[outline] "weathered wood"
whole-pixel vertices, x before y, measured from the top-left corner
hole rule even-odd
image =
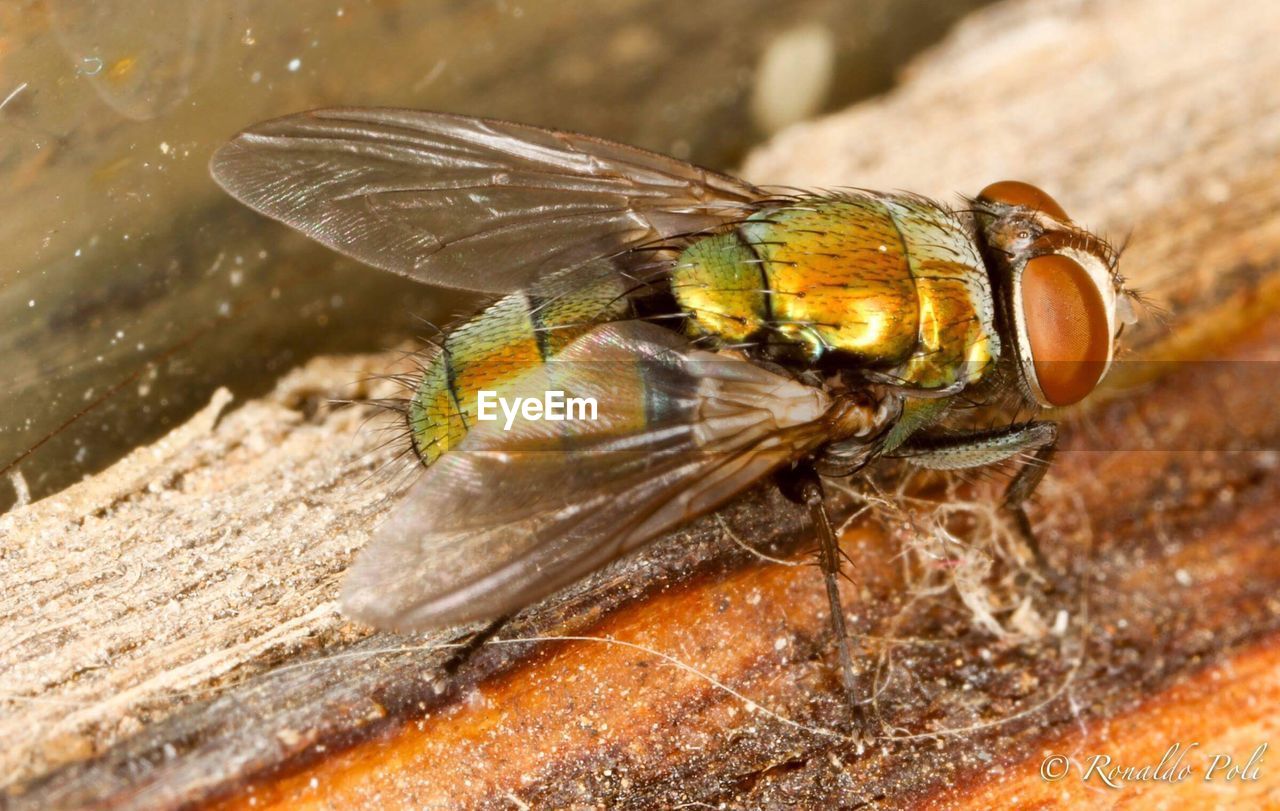
[[[1280,792],[1280,771],[1247,783],[1132,784],[1119,796],[1093,782],[1038,783],[1045,755],[1101,752],[1137,766],[1178,741],[1243,758],[1276,731],[1275,651],[1280,634],[1280,569],[1272,528],[1280,514],[1276,355],[1280,282],[1280,57],[1269,46],[1280,10],[1260,0],[1224,12],[1213,2],[1020,3],[999,6],[971,21],[886,98],[784,134],[747,164],[753,181],[905,187],[941,196],[1011,175],[1046,185],[1080,221],[1133,235],[1122,269],[1174,311],[1168,332],[1149,321],[1129,342],[1136,356],[1170,363],[1122,363],[1108,397],[1076,419],[1035,514],[1053,561],[1078,579],[1074,592],[1055,596],[1002,576],[963,594],[997,602],[964,604],[954,590],[921,595],[940,570],[903,565],[900,550],[919,541],[920,527],[871,522],[845,536],[861,586],[844,590],[869,662],[881,666],[878,704],[892,731],[863,753],[836,734],[842,715],[819,578],[814,570],[755,561],[711,518],[523,616],[502,635],[592,636],[592,640],[487,645],[455,691],[440,691],[432,669],[446,653],[343,622],[332,601],[342,570],[385,510],[393,483],[361,480],[385,456],[365,454],[377,440],[355,430],[365,414],[315,405],[380,358],[320,362],[286,380],[275,396],[204,422],[71,491],[0,518],[0,532],[23,541],[6,550],[1,609],[7,708],[0,727],[12,808],[108,803],[167,808],[212,798],[230,807],[279,805],[664,806],[693,802],[738,806],[995,805],[1261,798]],[[805,543],[796,512],[763,491],[739,503],[726,519],[738,536],[794,559]],[[990,609],[998,627],[979,623],[975,609]],[[981,506],[959,516],[983,527]]]

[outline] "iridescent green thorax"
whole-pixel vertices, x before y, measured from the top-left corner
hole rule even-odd
[[[905,195],[851,194],[828,198],[815,198],[758,213],[727,234],[702,240],[683,252],[671,279],[678,305],[690,313],[691,330],[736,342],[757,338],[793,342],[804,347],[813,359],[829,353],[900,379],[909,388],[936,389],[979,380],[999,352],[989,280],[969,226],[954,214],[925,200]]]

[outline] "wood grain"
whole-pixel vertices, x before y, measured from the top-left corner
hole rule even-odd
[[[1133,783],[1117,790],[1074,779],[1044,784],[1037,772],[1048,753],[1103,754],[1140,765],[1178,741],[1243,755],[1274,732],[1280,574],[1275,532],[1280,505],[1277,344],[1280,285],[1280,57],[1270,45],[1280,9],[1258,0],[1223,10],[1208,1],[1090,3],[1033,1],[1001,4],[971,20],[886,97],[781,135],[746,165],[753,181],[905,188],[942,196],[1011,175],[1046,185],[1078,220],[1132,237],[1121,268],[1174,313],[1167,328],[1150,318],[1127,342],[1132,352],[1094,408],[1077,414],[1034,516],[1054,562],[1077,579],[1071,594],[1048,594],[1010,578],[992,581],[991,628],[952,589],[925,596],[900,555],[914,528],[888,519],[854,526],[844,539],[859,581],[844,591],[868,663],[878,666],[878,705],[891,731],[864,752],[837,735],[843,717],[816,571],[761,562],[735,544],[719,521],[708,519],[520,617],[502,636],[591,636],[590,640],[488,645],[451,689],[432,672],[447,652],[345,623],[332,603],[340,574],[385,510],[396,484],[362,480],[381,460],[358,412],[315,405],[380,358],[324,360],[296,373],[271,397],[192,427],[74,490],[0,517],[6,544],[1,612],[5,804],[11,807],[250,805],[512,807],[726,805],[733,807],[1011,806],[1275,803],[1280,773],[1263,765],[1257,782]],[[803,521],[777,497],[761,490],[734,506],[724,520],[738,537],[791,560],[805,560]]]

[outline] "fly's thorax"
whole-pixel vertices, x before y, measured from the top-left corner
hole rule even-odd
[[[735,343],[753,340],[797,346],[810,366],[820,361],[878,370],[908,387],[932,389],[978,380],[1000,352],[988,279],[969,225],[947,209],[913,196],[848,192],[837,196],[805,198],[754,214],[728,233],[699,240],[682,254],[672,275],[672,289],[678,305],[689,314],[689,330]]]
[[[444,452],[459,445],[475,421],[480,390],[502,391],[505,387],[519,386],[521,378],[537,371],[573,341],[600,324],[630,316],[630,304],[623,278],[603,261],[597,273],[574,269],[575,273],[553,276],[528,289],[504,296],[478,314],[446,332],[439,347],[423,357],[421,378],[411,396],[405,413],[414,450],[424,465],[430,465]]]
[[[992,369],[1002,350],[996,322],[995,303],[988,274],[971,225],[950,210],[916,195],[899,194],[882,196],[901,234],[919,305],[918,340],[911,356],[891,374],[913,388],[931,390],[976,384]]]
[[[1002,329],[1011,342],[1024,395],[1029,401],[1048,408],[1075,404],[1092,392],[1105,376],[1115,355],[1116,343],[1123,326],[1135,320],[1130,298],[1116,269],[1117,253],[1105,240],[1074,223],[1055,200],[1037,187],[1016,181],[1003,181],[989,185],[974,201],[977,225],[996,296]]]
[[[762,259],[773,302],[771,328],[782,336],[807,344],[814,356],[837,352],[860,363],[875,365],[895,362],[908,356],[916,343],[919,319],[918,302],[902,238],[888,208],[874,196],[850,195],[838,198],[816,199],[754,216],[738,229]]]
[[[671,274],[671,290],[679,305],[690,316],[689,325],[694,333],[716,335],[728,342],[736,343],[744,341],[765,329],[770,317],[767,281],[762,260],[737,230],[700,239],[680,254]]]

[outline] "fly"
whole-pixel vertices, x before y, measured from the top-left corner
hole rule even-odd
[[[1044,474],[1057,442],[1057,424],[1039,419],[988,430],[950,431],[938,427],[951,409],[974,398],[1011,394],[1032,408],[1067,406],[1088,397],[1107,373],[1122,325],[1133,321],[1132,292],[1126,291],[1110,244],[1073,222],[1053,198],[1027,183],[992,183],[959,211],[911,194],[861,190],[777,193],[666,156],[590,137],[500,121],[406,110],[352,108],[305,112],[257,125],[220,148],[210,164],[216,182],[245,204],[369,265],[428,284],[494,294],[493,304],[446,333],[401,408],[422,473],[345,578],[342,600],[347,614],[381,628],[420,629],[502,619],[778,473],[788,495],[807,507],[817,533],[846,695],[855,714],[862,704],[838,592],[839,554],[825,505],[822,477],[852,476],[884,456],[946,471],[1021,459],[1002,502],[1036,559],[1047,571],[1023,506]],[[480,394],[529,404],[552,395],[592,402],[591,418],[479,420]]]

